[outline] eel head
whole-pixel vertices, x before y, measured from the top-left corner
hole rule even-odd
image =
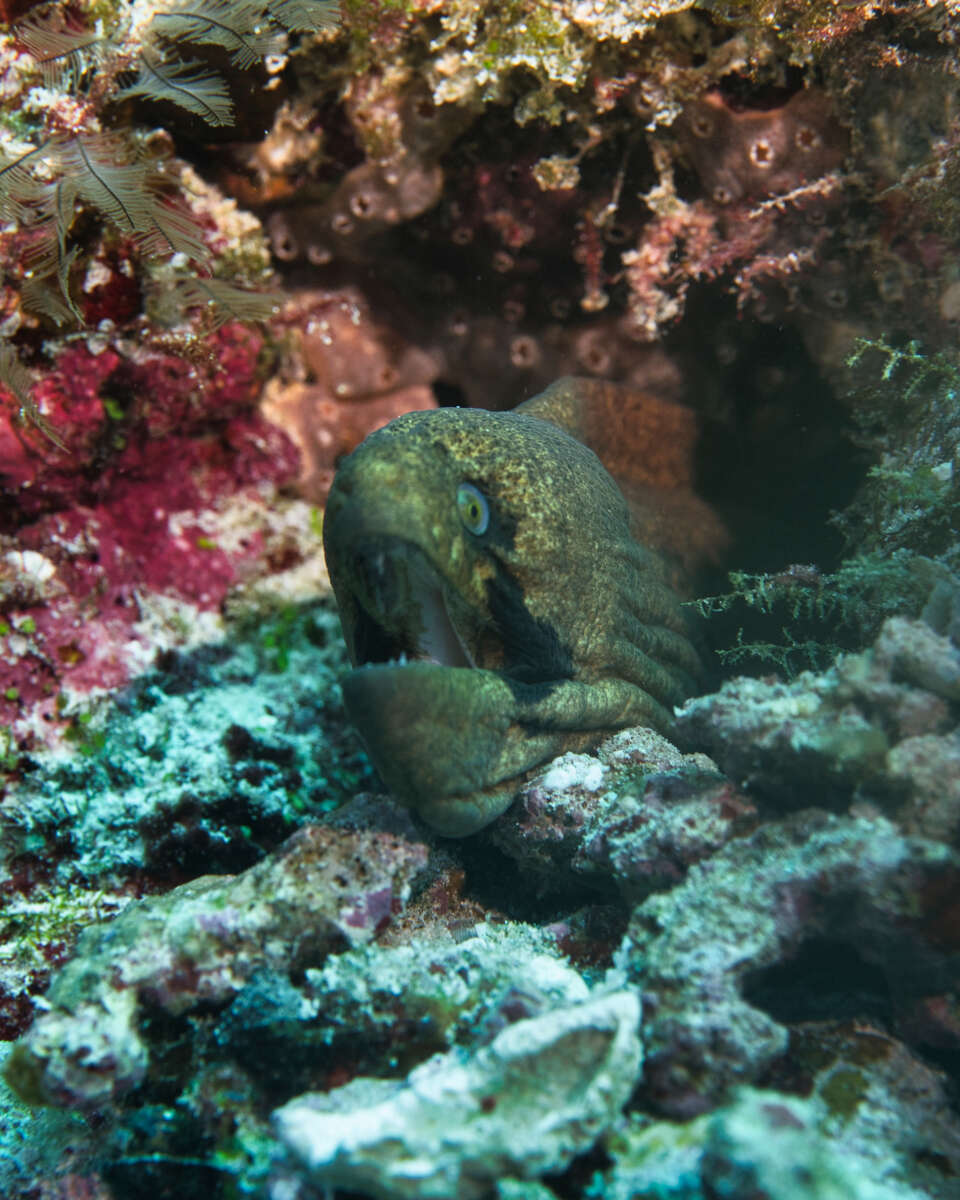
[[[372,435],[339,466],[323,522],[326,557],[353,669],[342,682],[345,705],[386,785],[441,833],[459,837],[483,827],[508,807],[527,772],[559,753],[586,748],[616,729],[635,724],[669,727],[671,705],[683,697],[697,662],[656,559],[632,540],[624,497],[592,451],[556,425],[530,413],[447,409],[403,415]]]

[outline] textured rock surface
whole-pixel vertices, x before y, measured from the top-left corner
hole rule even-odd
[[[474,1045],[490,1037],[507,1023],[545,1011],[579,1003],[587,999],[588,989],[581,975],[559,953],[555,938],[528,925],[480,925],[461,938],[417,937],[394,947],[363,946],[331,957],[323,967],[306,971],[307,989],[317,1013],[336,1030],[336,1036],[367,1039],[391,1033],[400,1015],[405,1026],[436,1043]]]
[[[163,895],[130,907],[110,925],[86,931],[70,964],[57,976],[48,996],[50,1009],[36,1021],[8,1067],[8,1078],[31,1100],[95,1107],[139,1084],[148,1071],[151,1050],[143,1036],[143,1005],[177,1016],[199,1005],[224,1003],[256,974],[266,970],[299,971],[320,961],[333,950],[370,939],[408,895],[411,876],[425,864],[426,849],[383,834],[341,836],[315,825],[299,831],[276,855],[237,877],[203,877]]]
[[[488,833],[492,844],[518,861],[542,890],[589,883],[604,891],[613,885],[628,900],[638,901],[650,892],[679,881],[690,865],[719,848],[732,836],[751,827],[754,810],[746,799],[738,795],[704,754],[683,755],[652,729],[625,730],[600,746],[595,755],[564,754],[525,786],[510,812]]]
[[[743,1089],[734,1102],[711,1116],[683,1125],[637,1123],[610,1142],[616,1163],[600,1185],[590,1189],[590,1197],[623,1200],[654,1195],[663,1200],[705,1200],[717,1196],[761,1196],[768,1200],[918,1200],[927,1193],[906,1185],[892,1175],[893,1154],[880,1164],[860,1156],[841,1136],[823,1135],[823,1117],[816,1104],[778,1093]]]
[[[296,1098],[273,1115],[281,1138],[308,1165],[312,1177],[323,1184],[365,1192],[383,1198],[456,1196],[480,1200],[502,1176],[529,1176],[563,1168],[577,1152],[583,1152],[613,1123],[635,1084],[641,1054],[638,1036],[639,1006],[635,993],[620,990],[556,1012],[514,1024],[469,1058],[456,1052],[427,1061],[401,1083],[361,1078],[332,1093]]]
[[[953,915],[960,901],[960,864],[953,849],[931,836],[949,827],[952,651],[943,637],[911,622],[892,622],[872,650],[791,685],[753,682],[759,705],[735,713],[724,690],[699,702],[716,755],[751,754],[757,728],[774,731],[782,695],[815,723],[821,776],[838,777],[846,743],[827,737],[838,694],[893,746],[869,777],[899,823],[863,803],[864,780],[833,799],[860,799],[849,816],[809,809],[781,816],[787,784],[810,802],[823,793],[804,785],[795,742],[775,735],[764,745],[765,786],[744,793],[699,752],[684,754],[650,731],[624,731],[593,755],[564,756],[533,781],[510,813],[482,839],[445,845],[426,859],[407,814],[390,802],[362,796],[301,836],[309,886],[276,854],[232,881],[201,880],[125,911],[100,933],[86,934],[7,1068],[21,1091],[109,1113],[104,1130],[75,1138],[83,1187],[130,1189],[133,1166],[100,1166],[103,1153],[133,1162],[151,1151],[139,1127],[154,1120],[154,1096],[179,1095],[167,1146],[217,1130],[217,1158],[251,1190],[343,1187],[372,1196],[483,1194],[493,1185],[522,1197],[544,1171],[576,1195],[633,1195],[642,1187],[685,1200],[760,1188],[773,1197],[890,1196],[948,1198],[960,1141],[946,1080],[917,1053],[949,1065],[960,1044],[956,1005],[960,951]],[[610,1088],[591,1091],[615,1034],[601,1034],[582,1016],[624,981],[643,999],[641,1070],[634,1039]],[[568,1030],[590,1043],[589,1070],[563,1047]],[[264,1118],[273,1107],[290,1119],[282,1139]],[[413,872],[417,891],[404,915],[394,913]],[[238,1115],[229,1136],[218,1123],[224,1104]],[[562,905],[573,896],[603,901],[570,912]],[[779,1093],[736,1093],[744,1083],[779,1088]],[[601,1162],[592,1183],[578,1181],[591,1161]],[[609,1159],[588,1157],[598,1136]],[[535,1131],[559,1116],[556,1137]],[[504,923],[500,906],[527,919]],[[617,1121],[629,1095],[629,1126]]]
[[[762,996],[762,969],[798,959],[804,947],[824,942],[846,948],[847,963],[874,964],[891,987],[920,996],[948,991],[960,982],[960,940],[942,915],[960,901],[960,858],[938,843],[903,836],[891,823],[878,818],[841,818],[813,812],[768,825],[693,868],[680,886],[644,901],[635,911],[618,959],[642,988],[648,1004],[644,1032],[647,1054],[644,1087],[651,1102],[677,1115],[691,1115],[720,1101],[737,1083],[754,1081],[788,1046],[787,1028],[747,999],[748,984]],[[795,981],[795,1011],[803,1012],[806,982],[798,968]],[[789,968],[779,986],[791,988]]]
[[[799,1027],[791,1036],[791,1061],[787,1069],[799,1072],[793,1078],[814,1099],[820,1111],[819,1124],[863,1164],[863,1173],[871,1179],[910,1180],[931,1194],[946,1197],[960,1195],[960,1125],[954,1108],[945,1101],[951,1085],[949,1076],[915,1055],[881,1028],[861,1020],[852,1022],[810,1023]]]
[[[916,754],[919,744],[935,757],[950,761],[957,722],[953,708],[960,693],[960,651],[948,637],[935,633],[924,621],[888,620],[870,651],[843,657],[822,675],[805,672],[789,683],[740,677],[724,685],[718,693],[688,702],[678,720],[683,741],[710,749],[726,773],[779,809],[815,803],[836,808],[856,798],[891,804],[905,797],[918,829],[923,829],[923,810],[929,806],[932,778],[942,768],[922,766]],[[931,821],[940,823],[939,835],[960,818],[960,812],[948,817],[949,800],[944,797]]]

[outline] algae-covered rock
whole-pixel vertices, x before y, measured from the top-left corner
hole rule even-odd
[[[82,934],[75,956],[54,980],[47,998],[48,1010],[37,1019],[9,1062],[6,1077],[29,1101],[96,1106],[124,1093],[144,1079],[151,1060],[145,1009],[180,1015],[200,1005],[222,1004],[232,998],[258,971],[270,970],[291,973],[320,963],[329,952],[369,940],[409,894],[410,880],[426,861],[425,847],[383,834],[344,834],[313,825],[298,832],[274,855],[236,877],[207,876],[131,906],[109,925],[91,927]]]
[[[765,1200],[924,1200],[928,1194],[883,1175],[890,1165],[866,1161],[848,1145],[822,1132],[822,1114],[817,1103],[774,1092],[743,1089],[729,1106],[683,1126],[636,1120],[608,1143],[615,1165],[587,1191],[593,1200],[708,1200],[717,1197],[761,1197]]]
[[[70,1157],[76,1170],[91,1148],[89,1131],[81,1114],[51,1110],[39,1111],[29,1107],[10,1091],[4,1080],[0,1077],[0,1194],[5,1198],[19,1197],[32,1179],[55,1174],[58,1162]],[[9,1046],[0,1045],[0,1068],[4,1065],[9,1055]],[[90,1200],[97,1200],[92,1192]]]
[[[497,1200],[556,1200],[556,1193],[544,1184],[536,1181],[508,1180],[501,1180],[497,1182],[496,1193]]]
[[[274,1119],[281,1140],[304,1162],[313,1180],[327,1187],[341,1187],[389,1200],[457,1197],[461,1200],[480,1200],[502,1177],[528,1178],[565,1167],[576,1154],[586,1150],[614,1122],[635,1085],[640,1064],[639,1003],[635,991],[622,990],[512,1025],[472,1056],[456,1050],[427,1060],[400,1083],[363,1077],[329,1093],[300,1096],[275,1112]]]
[[[594,755],[567,753],[536,773],[507,814],[488,833],[491,842],[519,863],[525,874],[543,891],[588,884],[599,889],[619,892],[627,901],[637,902],[652,892],[681,881],[689,866],[722,846],[729,838],[751,827],[754,807],[736,793],[711,760],[702,753],[684,754],[652,728],[622,730],[602,744]]]
[[[709,751],[728,775],[777,808],[793,808],[816,804],[839,808],[854,798],[890,803],[910,798],[913,771],[901,746],[906,739],[944,735],[957,725],[950,707],[960,694],[960,652],[950,639],[933,631],[925,622],[890,618],[872,647],[861,654],[844,656],[823,673],[804,672],[792,681],[737,677],[712,694],[689,701],[678,716],[683,743]],[[960,822],[960,810],[952,818]]]
[[[73,751],[35,751],[31,769],[11,786],[0,808],[0,833],[14,849],[59,863],[61,876],[104,884],[142,870],[163,880],[172,869],[184,875],[232,873],[251,865],[303,823],[347,797],[369,772],[356,738],[347,728],[333,682],[345,659],[331,602],[325,599],[296,604],[284,598],[256,605],[248,594],[246,611],[225,630],[214,627],[207,644],[166,653],[112,704],[75,704],[71,740]]]
[[[960,858],[944,845],[904,835],[882,818],[840,818],[812,811],[766,826],[691,869],[686,880],[672,891],[652,896],[635,910],[619,956],[650,1002],[643,1034],[647,1051],[644,1087],[650,1103],[675,1115],[690,1115],[716,1105],[740,1083],[753,1081],[787,1046],[787,1029],[764,1008],[802,1017],[829,986],[823,971],[851,971],[850,986],[871,983],[870,964],[900,997],[940,994],[960,981],[960,937],[940,915],[960,898]],[[797,961],[797,970],[764,975],[765,969]],[[815,961],[799,969],[803,952],[812,953]]]
[[[500,925],[482,924],[463,940],[418,937],[394,947],[360,946],[329,958],[322,967],[306,971],[307,988],[317,1012],[331,1028],[331,1036],[368,1039],[400,1029],[402,1041],[428,1038],[435,1043],[472,1045],[491,1036],[512,1021],[587,1000],[588,988],[580,974],[561,957],[554,938],[532,926],[510,923]]]
[[[869,1178],[896,1178],[941,1200],[960,1195],[960,1121],[952,1099],[952,1084],[949,1076],[912,1052],[877,1023],[850,1021],[810,1022],[791,1032],[790,1072],[796,1089],[816,1100],[821,1114],[820,1126],[863,1164],[863,1171]]]

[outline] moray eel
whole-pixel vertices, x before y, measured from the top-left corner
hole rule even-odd
[[[626,500],[596,455],[561,426],[571,427],[578,381],[564,381],[509,412],[451,408],[405,414],[368,437],[337,469],[324,520],[325,553],[353,669],[341,682],[345,705],[387,787],[441,834],[460,837],[480,829],[507,809],[529,770],[565,751],[585,751],[616,730],[639,724],[669,731],[672,707],[691,691],[699,663],[659,558],[633,538]]]

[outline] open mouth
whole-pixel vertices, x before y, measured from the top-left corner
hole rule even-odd
[[[415,545],[395,539],[374,539],[354,548],[353,641],[357,666],[423,661],[445,666],[467,668],[476,667],[473,656],[451,617],[443,584],[423,554]]]

